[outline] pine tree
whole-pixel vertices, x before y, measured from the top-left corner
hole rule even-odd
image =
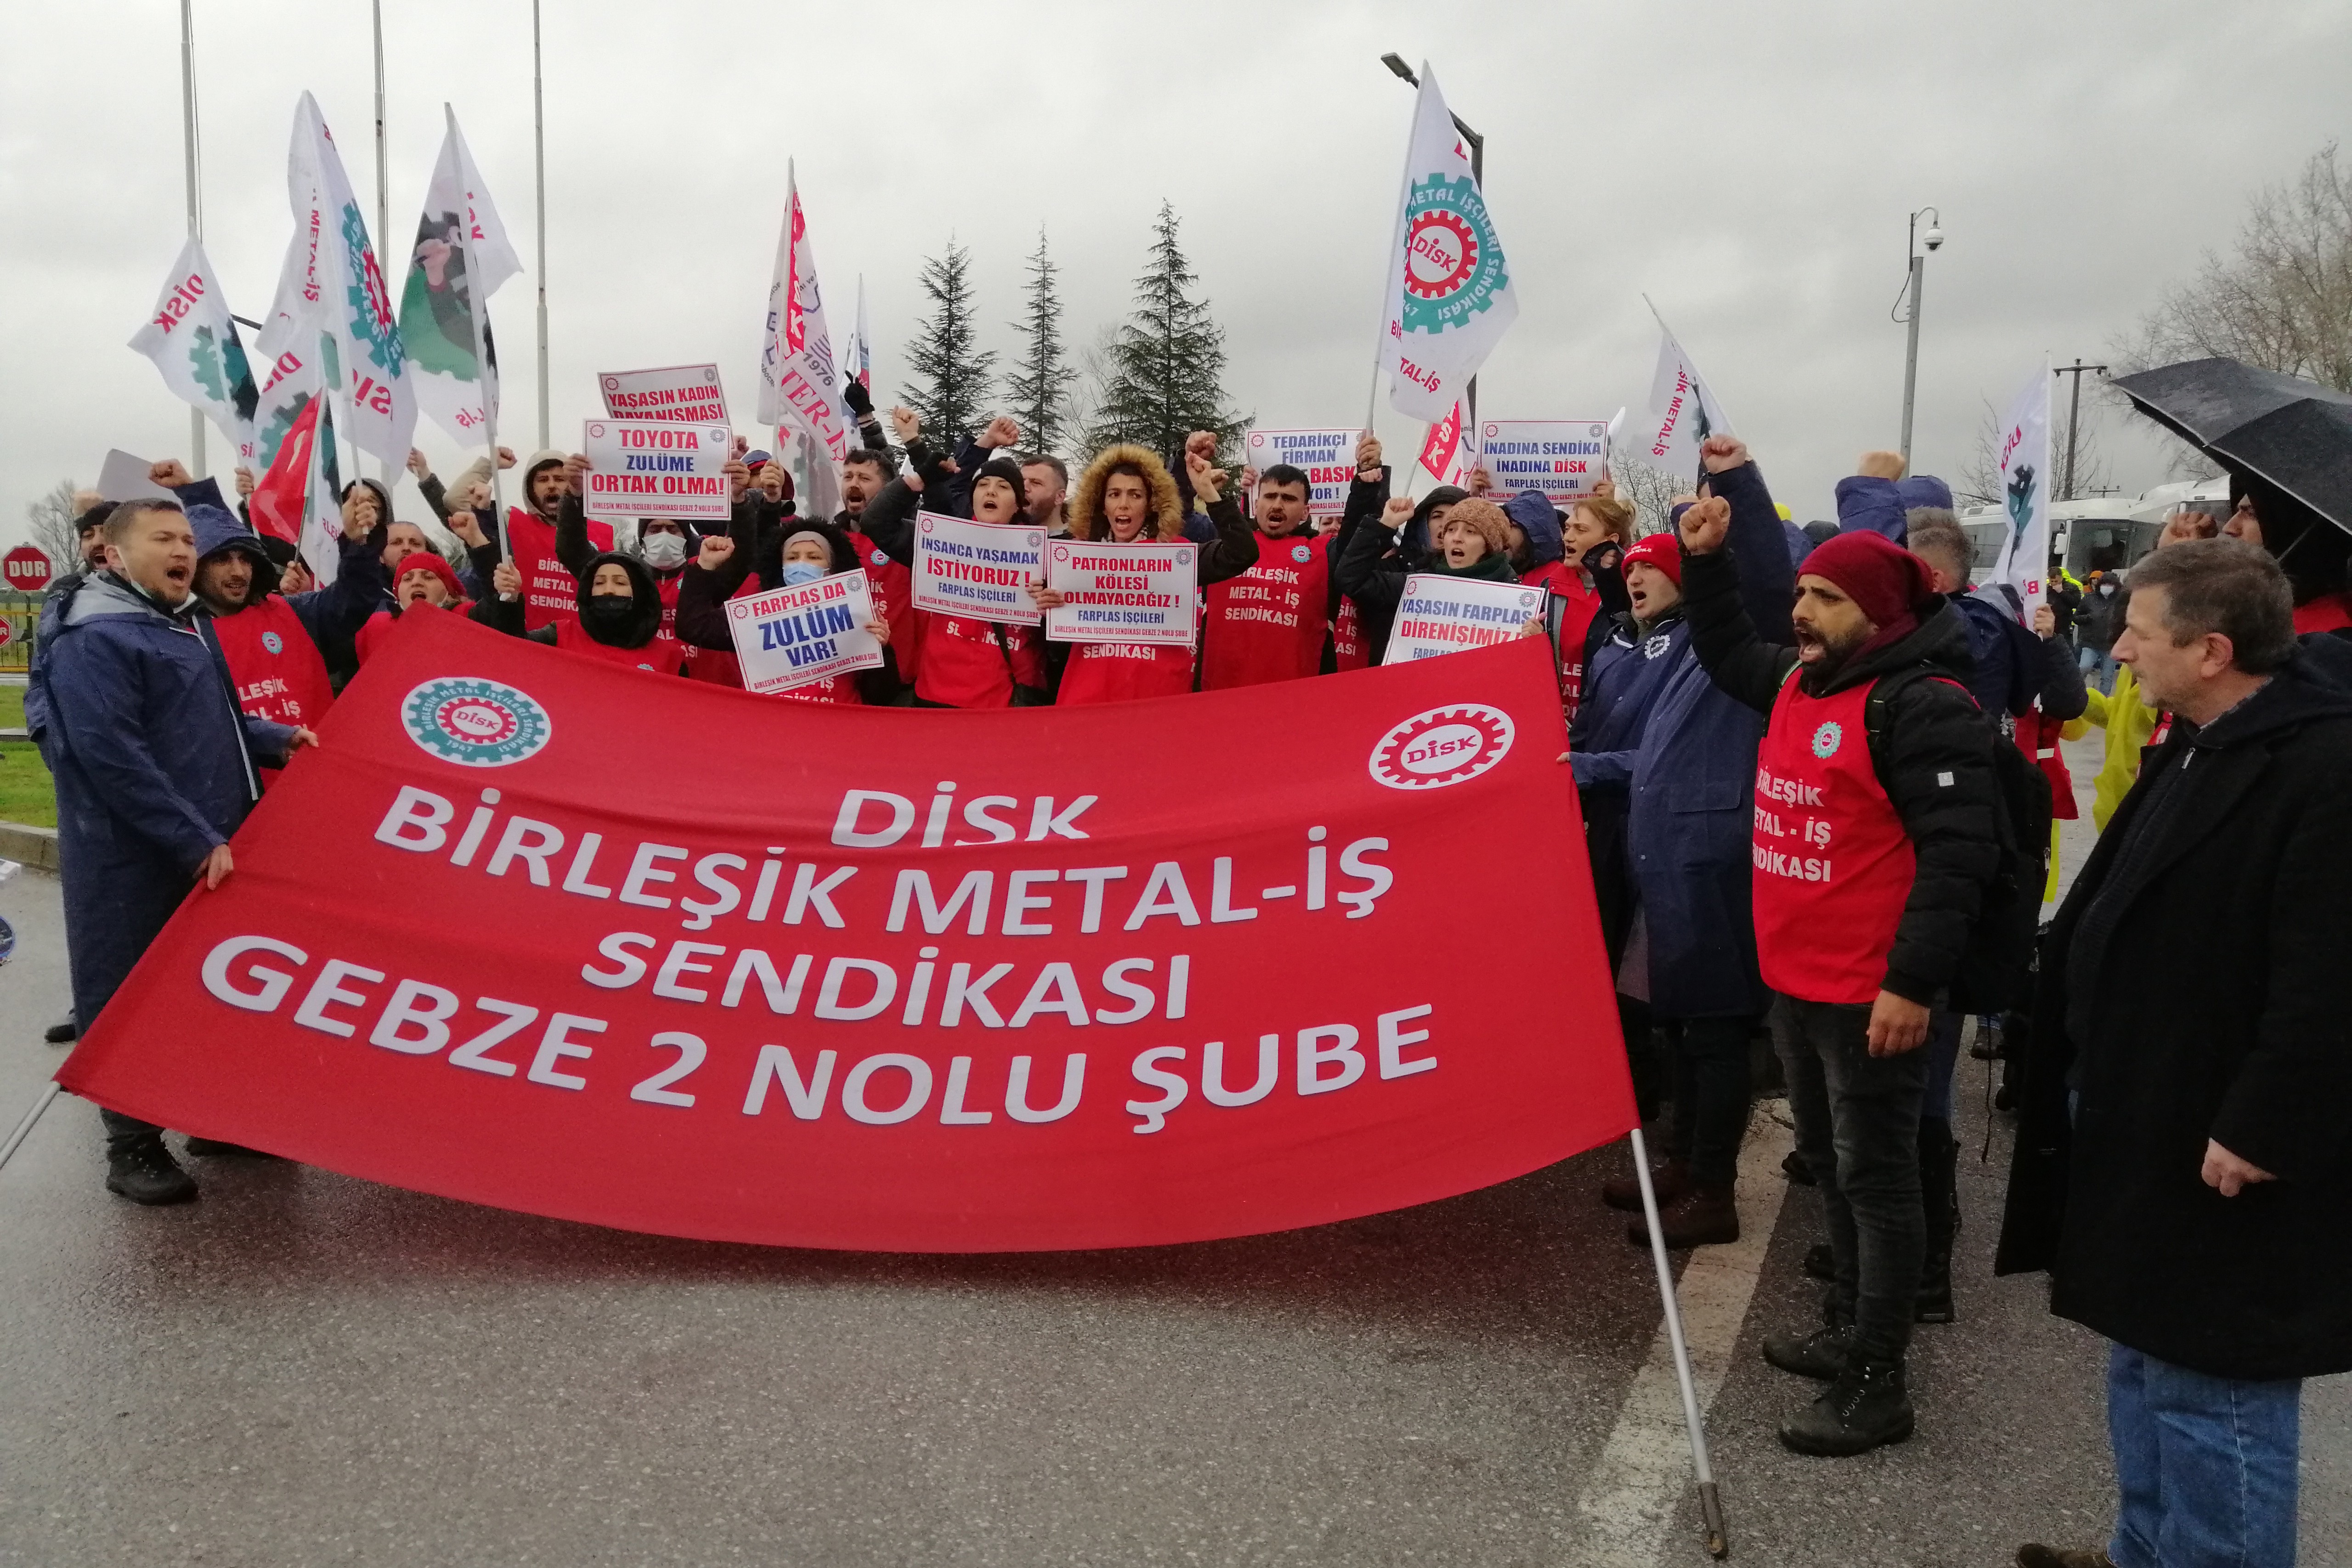
[[[1221,380],[1226,361],[1223,329],[1213,322],[1207,301],[1192,298],[1198,278],[1181,250],[1172,204],[1162,202],[1145,273],[1138,278],[1135,307],[1112,350],[1113,372],[1086,434],[1093,450],[1121,441],[1145,445],[1176,465],[1188,434],[1202,429],[1217,436],[1221,451],[1246,427],[1249,420],[1228,410]]]
[[[1077,374],[1063,344],[1060,323],[1061,308],[1055,282],[1058,270],[1049,258],[1045,231],[1041,228],[1039,247],[1029,262],[1031,278],[1025,320],[1013,326],[1026,340],[1026,347],[1006,382],[1011,415],[1021,427],[1025,450],[1040,454],[1060,454],[1067,433],[1070,389]]]
[[[950,241],[943,257],[925,259],[919,283],[934,307],[907,354],[916,380],[901,390],[905,402],[921,417],[927,437],[935,447],[948,451],[977,427],[995,361],[995,353],[975,348],[975,306],[970,277],[970,252]]]

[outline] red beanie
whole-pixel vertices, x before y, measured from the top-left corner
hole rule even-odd
[[[1622,557],[1622,564],[1628,567],[1637,562],[1646,564],[1662,571],[1679,587],[1682,581],[1682,555],[1678,535],[1674,529],[1664,529],[1647,535],[1626,549]]]
[[[396,593],[399,579],[410,572],[418,570],[431,570],[441,580],[453,601],[464,599],[464,590],[455,570],[444,557],[434,550],[418,550],[404,558],[396,569],[394,586]]]
[[[1843,531],[1814,549],[1798,566],[1799,574],[1823,577],[1853,600],[1870,621],[1884,629],[1912,615],[1933,594],[1931,568],[1920,558],[1874,531]]]

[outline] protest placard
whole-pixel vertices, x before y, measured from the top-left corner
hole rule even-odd
[[[1047,585],[1064,595],[1064,604],[1045,612],[1047,639],[1069,643],[1135,643],[1192,645],[1197,635],[1199,614],[1197,546],[1190,543],[1119,545],[1057,539],[1047,552]]]
[[[173,492],[154,484],[149,476],[153,465],[147,460],[119,449],[110,449],[103,459],[98,483],[99,493],[107,501],[118,503],[133,499],[174,499]]]
[[[698,364],[602,373],[597,377],[608,415],[614,418],[697,423],[730,423],[717,364]]]
[[[1309,514],[1314,517],[1339,517],[1343,513],[1348,491],[1355,473],[1355,445],[1360,435],[1358,431],[1336,429],[1273,429],[1251,428],[1244,440],[1245,463],[1260,472],[1282,463],[1305,470],[1311,483]]]
[[[859,570],[728,601],[726,610],[745,689],[761,694],[779,693],[828,678],[881,665],[884,656],[882,643],[865,629],[876,618],[866,572]]]
[[[1393,665],[1502,642],[1520,635],[1526,622],[1539,613],[1545,591],[1543,588],[1464,579],[1442,574],[1413,574],[1407,578],[1382,664]]]
[[[1540,491],[1555,507],[1567,507],[1592,494],[1599,481],[1607,476],[1608,428],[1607,421],[1482,421],[1479,455],[1497,497]]]
[[[1027,585],[1043,580],[1045,535],[1041,529],[1024,525],[985,524],[929,512],[918,513],[913,567],[912,603],[918,609],[933,613],[1012,624],[1038,625],[1044,615],[1027,591]]]
[[[592,465],[585,477],[584,515],[591,519],[658,517],[688,522],[728,522],[732,509],[724,467],[731,454],[731,434],[724,424],[682,424],[665,421],[613,419],[584,421],[583,452]]]

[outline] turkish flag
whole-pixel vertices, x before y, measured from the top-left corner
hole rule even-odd
[[[301,541],[314,445],[321,399],[315,394],[307,402],[281,441],[271,465],[249,497],[248,510],[257,531],[299,545]]]

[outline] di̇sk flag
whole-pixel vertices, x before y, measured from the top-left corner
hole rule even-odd
[[[2050,548],[2050,493],[2052,461],[2051,399],[2053,378],[2046,360],[2008,405],[2000,428],[1998,473],[2001,503],[2009,526],[1987,583],[2005,585],[2016,597],[1997,596],[2027,626],[2045,601]]]
[[[1696,479],[1700,466],[1699,447],[1710,434],[1732,435],[1731,423],[1689,356],[1661,320],[1661,344],[1650,397],[1650,421],[1644,440],[1630,453],[1635,460],[1670,475]]]
[[[835,465],[849,455],[854,422],[841,398],[834,351],[803,211],[797,194],[796,175],[788,162],[787,209],[779,242],[763,334],[757,416],[761,423],[777,426],[780,445],[786,429],[805,435],[819,451],[807,474],[809,515],[831,518],[842,506]]]
[[[1388,309],[1381,350],[1395,408],[1410,416],[1432,423],[1443,419],[1518,312],[1502,246],[1463,142],[1430,68],[1424,61],[1388,268]]]
[[[333,350],[322,384],[332,388],[344,409],[346,434],[358,447],[396,466],[404,464],[411,448],[417,407],[406,350],[379,261],[334,143],[312,97],[306,91],[298,104],[289,162],[289,191],[295,224],[272,310],[257,343],[272,359],[289,350],[307,353],[323,339]]]
[[[1276,1230],[1419,1203],[1514,1177],[1625,1133],[1635,1116],[1587,870],[1550,656],[1539,639],[1325,679],[1077,708],[941,713],[788,703],[619,668],[442,616],[402,618],[234,841],[237,869],[217,892],[194,894],[90,1030],[60,1076],[69,1089],[126,1113],[373,1180],[550,1216],[688,1237],[832,1248],[970,1251],[1142,1245]],[[1505,975],[1492,936],[1500,929],[1547,961]],[[677,810],[677,779],[696,779],[695,810]]]
[[[232,445],[239,466],[253,466],[257,453],[254,420],[261,397],[224,293],[199,241],[187,239],[147,321],[129,344],[154,362],[173,394],[204,412]]]
[[[426,194],[404,289],[398,324],[402,343],[410,359],[418,407],[462,444],[481,445],[496,415],[498,390],[495,351],[487,306],[491,294],[523,269],[452,113]]]

